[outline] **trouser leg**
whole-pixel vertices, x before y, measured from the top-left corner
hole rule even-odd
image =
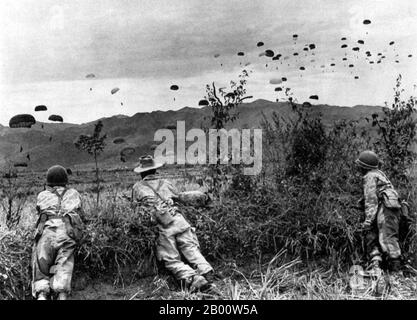
[[[213,270],[213,269],[201,253],[198,240],[195,232],[193,228],[188,228],[187,230],[181,233],[176,236],[177,244],[180,251],[191,265],[196,268],[199,274],[205,274]]]
[[[74,256],[75,242],[69,239],[69,240],[64,242],[58,249],[57,254],[55,261],[55,265],[52,267],[52,271],[53,275],[51,279],[51,288],[54,292],[61,293],[59,292],[70,293],[71,291],[71,284],[72,276],[74,265]]]
[[[157,243],[157,256],[158,260],[163,261],[166,268],[168,270],[174,275],[176,279],[180,280],[187,279],[195,275],[196,271],[182,261],[180,254],[177,248],[175,235],[170,235],[164,232],[160,231]]]
[[[365,235],[365,242],[367,255],[371,262],[378,261],[376,262],[380,262],[382,261],[382,257],[380,249],[379,241],[378,236],[378,229],[375,223],[372,227]]]
[[[379,239],[380,245],[384,253],[386,253],[389,259],[391,260],[400,258],[401,254],[399,243],[399,210],[392,210],[387,208],[383,208],[380,213],[378,217]]]
[[[55,250],[53,246],[53,240],[52,242],[53,233],[46,229],[39,240],[35,243],[33,247],[32,258],[32,294],[35,298],[40,292],[44,293],[49,294],[50,290],[50,267],[54,264],[55,258]]]

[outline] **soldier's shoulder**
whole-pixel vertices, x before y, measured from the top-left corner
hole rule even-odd
[[[77,190],[73,188],[69,188],[68,190],[67,188],[66,194],[72,196],[80,196],[80,194]]]
[[[44,190],[40,192],[39,191],[37,198],[40,199],[45,197],[51,194],[52,193],[48,190]]]
[[[364,176],[365,181],[366,180],[373,179],[382,175],[381,174],[378,170],[372,170],[368,171]]]

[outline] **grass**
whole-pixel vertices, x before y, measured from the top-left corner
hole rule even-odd
[[[254,216],[249,210],[247,218],[241,211],[238,203],[232,202],[233,214],[227,206],[224,213],[218,212],[216,206],[203,212],[192,210],[186,214],[193,214],[190,219],[197,228],[204,253],[222,276],[222,280],[216,282],[217,294],[190,293],[186,290],[181,290],[172,278],[159,268],[154,258],[154,234],[146,218],[138,208],[134,208],[119,197],[122,192],[128,191],[135,180],[130,172],[106,172],[101,205],[96,208],[94,195],[88,185],[81,182],[70,185],[80,191],[84,200],[84,208],[87,214],[87,238],[77,252],[73,299],[223,299],[227,300],[256,299],[276,300],[301,299],[313,300],[322,299],[416,299],[417,276],[404,277],[399,285],[379,296],[373,295],[368,282],[368,290],[353,292],[349,285],[349,268],[353,264],[342,260],[338,253],[315,259],[311,254],[295,254],[293,249],[302,246],[301,238],[287,238],[283,244],[264,244],[261,236],[273,231],[270,226],[276,219],[267,220],[261,211]],[[29,194],[18,229],[10,231],[0,228],[0,297],[4,299],[30,299],[30,275],[29,262],[31,247],[30,232],[36,220],[34,204],[36,193],[42,190],[39,180]],[[177,174],[175,181],[177,188],[182,191],[208,187],[198,185],[189,172]],[[308,229],[305,234],[311,248],[325,247],[331,250],[332,246]],[[246,243],[247,247],[239,249],[244,253],[253,252],[250,259],[231,254],[225,256],[224,251],[233,249],[234,243]],[[262,208],[271,213],[274,205],[259,198],[253,208]],[[259,254],[252,249],[258,245],[262,248],[277,248],[275,255]],[[345,225],[348,221],[338,216],[334,225]],[[261,231],[253,238],[248,237],[257,225]],[[280,221],[287,219],[288,212],[284,210],[278,216]],[[224,234],[236,228],[242,231],[240,235]],[[231,196],[227,194],[220,204],[224,206]],[[240,218],[247,227],[242,229],[237,222]],[[351,261],[361,262],[359,258],[352,257]],[[276,228],[289,228],[279,223]],[[168,171],[162,174],[173,176],[172,172]],[[240,199],[241,206],[245,205],[244,199]],[[257,197],[255,190],[251,196]],[[216,250],[223,254],[215,255]],[[333,210],[338,211],[337,205]]]

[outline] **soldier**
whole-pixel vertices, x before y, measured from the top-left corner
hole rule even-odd
[[[132,199],[151,209],[153,216],[157,223],[159,232],[157,243],[157,259],[163,262],[166,268],[180,281],[181,285],[188,288],[192,291],[198,290],[202,291],[212,288],[211,282],[214,278],[214,274],[212,266],[208,263],[200,251],[199,244],[195,231],[186,220],[174,204],[174,200],[182,199],[182,201],[187,200],[184,194],[179,193],[171,182],[156,175],[156,169],[162,167],[162,164],[156,164],[152,156],[144,156],[140,158],[140,164],[134,171],[141,174],[142,180],[138,182],[133,186],[132,195]],[[185,257],[189,264],[184,263],[181,259],[181,254]],[[206,195],[202,194],[207,199]]]
[[[401,206],[398,194],[384,172],[378,169],[379,161],[377,155],[373,152],[368,150],[361,153],[355,162],[363,175],[364,191],[365,219],[362,226],[365,234],[366,249],[370,259],[373,270],[380,273],[380,265],[382,261],[382,254],[386,255],[388,264],[388,268],[392,273],[399,274],[401,265],[400,261],[401,253],[399,242],[399,222],[401,214]]]
[[[74,250],[81,235],[82,222],[80,217],[82,212],[81,201],[80,195],[75,189],[67,188],[68,178],[66,170],[62,166],[56,165],[48,169],[47,174],[47,185],[44,191],[40,192],[37,198],[37,210],[39,214],[39,218],[36,225],[35,242],[33,249],[32,260],[32,295],[39,300],[45,300],[53,293],[57,294],[58,300],[66,300],[71,290],[71,281],[74,264]]]

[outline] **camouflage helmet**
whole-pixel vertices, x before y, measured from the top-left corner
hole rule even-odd
[[[367,150],[362,152],[361,153],[358,158],[355,162],[356,164],[365,169],[376,169],[378,168],[379,160],[377,155],[373,151]]]
[[[51,167],[50,167],[47,172],[47,185],[52,187],[55,186],[65,186],[68,182],[68,177],[67,172],[65,168],[59,165],[55,165]]]

